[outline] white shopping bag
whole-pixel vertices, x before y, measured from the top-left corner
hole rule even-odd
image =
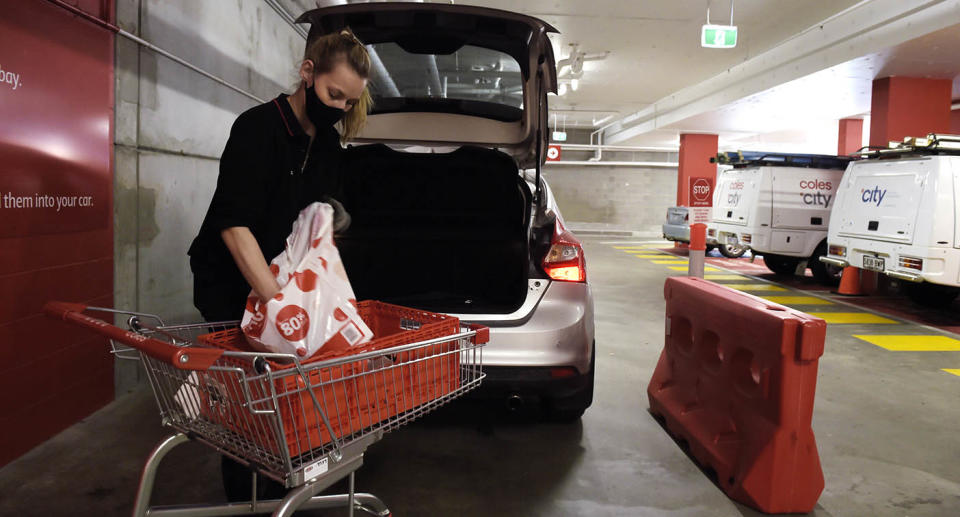
[[[282,288],[280,293],[264,304],[255,293],[251,293],[240,325],[251,346],[262,351],[295,354],[305,358],[319,352],[341,352],[369,341],[374,335],[357,313],[355,297],[333,239],[334,210],[330,205],[317,202],[305,208],[300,214],[287,241],[286,250],[272,260],[270,267]]]

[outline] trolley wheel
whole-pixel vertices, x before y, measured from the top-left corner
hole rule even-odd
[[[771,254],[764,254],[763,257],[764,263],[769,270],[778,275],[785,276],[793,276],[799,263],[799,259],[795,257],[790,257]]]

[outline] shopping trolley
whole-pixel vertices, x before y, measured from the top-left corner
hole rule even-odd
[[[458,318],[376,302],[359,302],[358,311],[377,337],[350,355],[302,360],[295,355],[244,351],[243,335],[236,322],[165,325],[159,316],[50,301],[44,309],[48,314],[95,331],[109,338],[119,359],[139,359],[145,367],[164,425],[176,430],[155,447],[144,466],[133,512],[135,516],[177,515],[182,516],[243,515],[271,512],[277,516],[288,516],[298,509],[347,507],[351,517],[356,509],[378,517],[391,515],[385,504],[375,495],[354,492],[354,473],[362,464],[364,451],[384,435],[478,387],[482,380],[482,348],[489,338],[489,328],[477,325],[461,326]],[[249,502],[150,507],[157,468],[167,453],[188,440],[200,441],[252,469],[252,494]],[[289,491],[283,499],[256,500],[256,472],[281,483]],[[83,313],[96,312],[126,316],[128,331]],[[349,493],[340,495],[315,495],[345,477],[349,477]]]

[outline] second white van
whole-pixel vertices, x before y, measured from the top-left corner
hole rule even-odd
[[[820,261],[819,257],[827,254],[827,232],[837,187],[851,158],[821,155],[751,152],[744,151],[736,153],[721,153],[717,161],[730,163],[734,167],[721,172],[718,178],[718,198],[712,215],[719,242],[748,246],[756,254],[762,255],[765,265],[776,274],[785,275],[802,274],[808,266],[818,281],[825,284],[837,283],[842,269]]]

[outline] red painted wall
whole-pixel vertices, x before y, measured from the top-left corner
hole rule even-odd
[[[717,167],[715,163],[710,163],[710,159],[716,157],[718,150],[718,136],[709,134],[680,134],[680,141],[677,192],[677,206],[689,206],[689,182],[691,178],[703,177],[715,179]]]
[[[838,155],[847,155],[856,152],[862,147],[863,129],[863,119],[841,119],[839,122],[838,145]]]
[[[113,34],[44,0],[5,1],[0,18],[0,245],[0,409],[0,427],[3,431],[0,465],[4,465],[113,399],[113,363],[105,340],[42,316],[41,308],[48,299],[62,299],[103,306],[112,306],[113,279],[112,192],[113,77],[114,47]],[[112,0],[75,0],[68,3],[112,23]]]
[[[950,134],[956,135],[960,134],[960,110],[952,110],[950,116]]]
[[[952,81],[948,79],[935,79],[904,77],[888,77],[874,80],[872,90],[870,140],[870,146],[887,146],[890,141],[900,141],[907,136],[922,137],[933,132],[948,133],[950,129],[950,116]]]

